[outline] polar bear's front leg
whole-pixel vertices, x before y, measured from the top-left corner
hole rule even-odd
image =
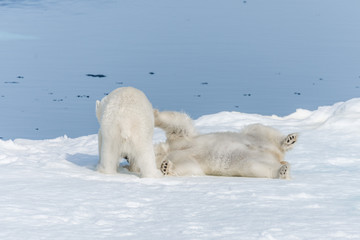
[[[203,170],[196,159],[194,159],[188,151],[184,150],[177,150],[179,151],[174,151],[169,154],[168,157],[163,160],[160,167],[161,172],[165,175],[174,176],[204,176],[205,174]]]
[[[161,163],[160,170],[163,174],[164,175],[174,175],[172,170],[173,166],[172,162],[166,159],[167,160],[165,160]]]
[[[174,112],[168,111],[160,112],[155,108],[154,113],[155,127],[159,127],[165,131],[167,139],[167,141],[176,141],[180,139],[186,139],[194,137],[198,134],[197,133],[192,120],[187,114],[179,112]]]

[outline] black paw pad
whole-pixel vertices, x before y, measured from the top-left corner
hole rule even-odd
[[[168,175],[168,160],[167,162],[166,160],[162,162],[161,165],[160,169],[161,171],[164,175]]]

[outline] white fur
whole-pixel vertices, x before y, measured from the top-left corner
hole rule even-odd
[[[146,96],[139,90],[129,87],[125,87],[116,89],[106,96],[101,101],[96,101],[96,114],[100,127],[98,135],[99,153],[99,163],[97,168],[101,173],[112,174],[116,173],[120,158],[127,157],[130,165],[130,171],[139,172],[142,177],[158,177],[162,175],[156,167],[155,156],[152,141],[154,126],[154,118],[152,106]]]
[[[284,155],[287,150],[291,149],[297,138],[297,134],[292,134],[285,136],[273,128],[259,124],[249,125],[239,132],[222,132],[199,135],[197,134],[190,118],[185,113],[169,112],[161,112],[155,111],[155,125],[165,130],[167,137],[166,143],[162,143],[155,147],[158,165],[164,174],[180,176],[185,175],[210,175],[233,176],[252,177],[279,178],[290,179],[290,164],[284,161]]]

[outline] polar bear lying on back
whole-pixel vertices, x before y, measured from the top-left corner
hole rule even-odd
[[[98,134],[99,156],[99,163],[97,168],[101,173],[113,174],[117,172],[118,165],[121,158],[127,157],[130,165],[129,170],[135,172],[139,172],[142,177],[161,177],[162,175],[156,166],[155,157],[152,140],[154,128],[154,120],[153,109],[151,104],[143,92],[134,88],[128,87],[116,89],[106,96],[100,101],[96,101],[96,114],[100,127]]]
[[[154,110],[155,126],[163,129],[166,133],[167,140],[166,143],[161,143],[155,146],[157,163],[164,175],[182,176],[187,175],[208,175],[231,176],[271,178],[290,179],[290,164],[284,161],[285,152],[292,148],[297,139],[297,134],[294,133],[284,136],[275,129],[259,124],[249,125],[239,132],[223,132],[198,135],[191,120],[186,114],[177,112],[161,112]]]

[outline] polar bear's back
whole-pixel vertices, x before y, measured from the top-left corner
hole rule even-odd
[[[127,138],[135,134],[136,136],[141,137],[152,135],[154,123],[153,110],[151,104],[143,92],[137,89],[130,87],[125,87],[116,89],[97,103],[96,111],[101,128],[106,128],[110,125],[112,129],[109,131],[121,132],[122,137]]]

